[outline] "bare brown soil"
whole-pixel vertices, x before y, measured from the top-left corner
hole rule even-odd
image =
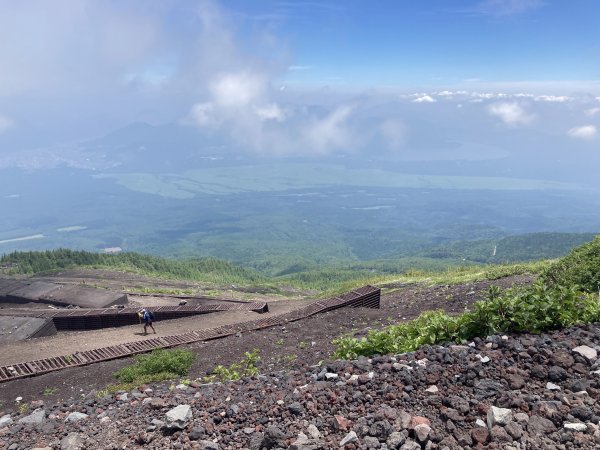
[[[414,285],[403,286],[382,296],[381,309],[347,308],[326,313],[288,324],[284,327],[275,327],[188,346],[198,355],[190,373],[190,378],[202,378],[218,364],[228,365],[243,358],[245,352],[256,348],[260,349],[261,363],[260,371],[265,373],[286,368],[313,365],[330,356],[334,348],[331,341],[342,334],[354,331],[363,333],[372,328],[379,328],[388,324],[412,319],[425,310],[443,309],[451,313],[461,313],[474,302],[483,298],[489,286],[493,284],[504,288],[532,283],[532,278],[528,276],[514,276],[490,282],[486,281],[453,286],[436,286],[430,287]],[[0,410],[12,410],[15,406],[15,397],[20,396],[26,401],[41,399],[51,402],[61,401],[87,394],[115,382],[113,373],[120,368],[132,363],[132,357],[83,367],[68,369],[27,379],[16,380],[0,384]],[[93,331],[64,333],[43,341],[32,340],[13,346],[4,346],[1,353],[0,364],[41,358],[57,354],[66,354],[81,349],[86,349],[146,338],[141,333],[141,326]],[[256,313],[232,312],[155,323],[156,330],[161,335],[183,333],[187,331],[253,319]],[[306,304],[307,300],[299,301],[283,301],[270,303],[270,314],[281,313]]]

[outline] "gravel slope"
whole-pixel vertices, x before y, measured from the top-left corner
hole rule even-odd
[[[600,326],[594,325],[535,336],[494,336],[473,342],[470,346],[427,346],[414,353],[353,361],[329,361],[318,367],[302,366],[232,383],[177,385],[166,383],[101,398],[92,393],[79,400],[49,406],[39,402],[28,405],[33,410],[0,418],[0,448],[20,449],[31,448],[122,448],[277,449],[456,449],[486,448],[521,449],[591,449],[600,447],[599,365],[596,352],[600,347]]]

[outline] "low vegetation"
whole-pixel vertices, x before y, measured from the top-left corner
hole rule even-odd
[[[0,267],[5,267],[4,273],[28,275],[80,268],[90,268],[125,271],[161,279],[180,279],[198,282],[215,289],[231,289],[232,284],[238,289],[268,291],[275,294],[292,289],[326,297],[339,294],[367,284],[387,286],[406,283],[457,284],[526,273],[536,275],[550,266],[549,261],[517,264],[493,265],[474,265],[455,260],[450,266],[447,261],[418,258],[357,262],[316,267],[306,266],[301,272],[285,273],[277,276],[264,274],[223,261],[212,259],[175,260],[134,253],[125,253],[113,255],[63,249],[39,252],[15,252],[0,257]],[[192,294],[192,290],[161,288],[147,288],[146,293]]]
[[[570,285],[579,287],[584,291],[589,293],[594,292],[600,292],[600,235],[595,237],[593,241],[580,246],[575,249],[566,256],[546,269],[542,274],[542,279],[551,286],[566,286]]]
[[[222,365],[218,365],[214,368],[212,373],[204,378],[205,381],[212,382],[218,381],[220,382],[238,380],[245,377],[254,376],[258,375],[258,370],[257,365],[260,359],[259,353],[259,349],[254,349],[250,352],[245,352],[245,356],[242,360],[227,367]]]
[[[133,365],[125,367],[116,372],[115,376],[122,384],[117,386],[122,389],[123,386],[134,387],[151,382],[160,381],[186,376],[195,358],[195,353],[186,349],[156,349],[149,354],[137,356]]]
[[[461,315],[451,316],[441,311],[430,311],[409,322],[390,326],[380,330],[371,330],[365,337],[343,336],[334,341],[337,348],[334,356],[345,359],[365,355],[410,352],[423,345],[450,342],[465,342],[477,336],[485,336],[502,332],[531,332],[536,333],[558,328],[600,321],[600,299],[594,288],[600,274],[600,237],[592,242],[577,248],[560,261],[546,267],[541,278],[530,288],[517,288],[502,292],[496,287],[492,286],[485,301],[476,302],[472,310]]]
[[[9,274],[24,274],[28,275],[47,272],[52,272],[77,268],[96,268],[128,271],[150,276],[164,278],[203,281],[220,284],[268,282],[265,278],[257,272],[237,266],[228,262],[212,258],[205,258],[182,260],[173,260],[150,255],[128,252],[116,254],[107,254],[63,249],[43,251],[15,252],[0,257],[0,267],[5,266],[10,268],[5,271]]]

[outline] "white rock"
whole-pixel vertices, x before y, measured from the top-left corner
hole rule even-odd
[[[514,420],[518,423],[523,424],[527,424],[529,421],[529,416],[525,413],[516,413],[514,416]]]
[[[65,421],[72,422],[77,422],[84,419],[88,418],[88,415],[80,412],[72,412],[66,417]]]
[[[165,422],[155,418],[153,420],[152,418],[151,424],[158,428],[162,428],[165,424]]]
[[[490,431],[494,425],[505,425],[513,420],[512,414],[512,410],[504,408],[498,408],[494,406],[491,406],[488,411],[487,416],[487,424]]]
[[[342,447],[349,443],[356,442],[358,439],[357,434],[353,431],[351,431],[340,441],[339,446]]]
[[[570,430],[579,431],[586,431],[587,429],[587,425],[582,423],[570,423],[566,422],[563,424],[563,428]]]
[[[27,416],[22,418],[18,421],[19,423],[32,424],[40,424],[44,422],[46,414],[46,411],[40,408],[39,408],[34,411],[34,412]]]
[[[490,362],[490,358],[487,356],[483,356],[479,354],[476,354],[476,357],[478,357],[482,363],[486,363]]]
[[[546,387],[546,389],[553,391],[559,391],[561,390],[560,386],[557,385],[551,382],[547,382]]]
[[[325,373],[325,378],[328,380],[333,380],[338,378],[339,377],[337,373]]]
[[[0,417],[0,428],[7,426],[13,423],[13,421],[10,414],[3,415],[5,416]]]
[[[317,440],[321,438],[321,434],[317,427],[313,424],[309,424],[307,428],[307,431],[311,438],[315,439]]]
[[[174,429],[184,429],[187,423],[192,417],[191,405],[180,405],[167,412],[166,417],[166,424],[167,428]]]
[[[423,443],[427,442],[428,441],[431,430],[430,426],[426,424],[419,424],[415,426],[414,430],[415,436],[418,442]]]
[[[297,437],[293,444],[294,445],[299,447],[305,445],[309,443],[309,439],[307,435],[301,432],[300,432]]]
[[[76,432],[70,433],[61,440],[60,445],[61,450],[76,450],[83,449],[84,444],[82,436]]]
[[[597,351],[589,346],[584,345],[582,346],[574,347],[573,352],[577,353],[583,356],[589,360],[595,360],[597,357]]]
[[[475,426],[483,427],[487,427],[486,423],[481,419],[477,419],[475,423],[477,425]]]
[[[425,390],[428,393],[433,394],[437,394],[439,392],[439,388],[435,385],[433,385],[429,387]]]
[[[181,390],[187,390],[188,388],[188,386],[184,384],[178,384],[177,386],[176,384],[176,389]]]

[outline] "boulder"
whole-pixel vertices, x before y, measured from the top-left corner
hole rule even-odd
[[[191,405],[180,405],[167,412],[166,417],[165,423],[167,428],[172,429],[177,429],[181,430],[184,429],[187,423],[192,417]]]

